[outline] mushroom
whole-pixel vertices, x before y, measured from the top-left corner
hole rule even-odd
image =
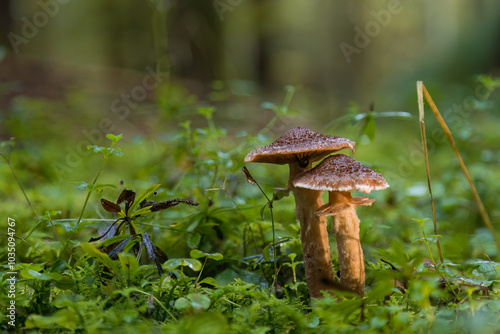
[[[322,206],[321,191],[312,190],[295,187],[292,182],[299,174],[311,169],[312,163],[332,153],[348,147],[354,152],[355,143],[345,138],[323,135],[304,128],[299,127],[288,131],[271,144],[250,152],[245,158],[245,162],[260,162],[276,164],[288,164],[290,171],[288,184],[286,189],[279,189],[286,192],[293,191],[296,205],[296,216],[300,223],[301,229],[301,237],[307,285],[311,297],[318,298],[322,296],[320,291],[326,288],[325,282],[333,281],[333,272],[330,254],[326,217],[316,215],[315,211]]]
[[[365,197],[351,197],[350,190],[356,190],[367,193],[373,190],[380,190],[390,187],[382,175],[362,165],[352,158],[342,154],[337,154],[326,158],[314,168],[298,176],[292,183],[295,187],[321,191],[329,191],[329,203],[322,206],[315,213],[321,217],[332,216],[332,228],[336,238],[340,268],[340,285],[347,290],[364,296],[365,275],[364,271],[363,254],[359,238],[359,225],[360,221],[356,213],[355,208],[360,205],[370,205],[376,200]]]

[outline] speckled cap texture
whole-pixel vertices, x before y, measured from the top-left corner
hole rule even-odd
[[[336,154],[326,158],[314,168],[298,176],[293,182],[295,187],[327,191],[350,191],[355,189],[362,192],[369,193],[373,190],[381,190],[389,187],[384,177],[380,174],[362,165],[351,157],[341,154]]]
[[[312,162],[317,161],[330,154],[346,148],[350,149],[354,152],[355,143],[347,139],[341,137],[324,135],[317,133],[306,128],[298,127],[288,131],[271,144],[252,151],[245,157],[245,162],[260,162],[276,164],[285,164],[303,159],[307,159]]]

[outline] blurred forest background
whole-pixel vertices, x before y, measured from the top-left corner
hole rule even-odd
[[[354,101],[364,110],[373,102],[378,110],[410,110],[414,105],[414,88],[416,79],[440,87],[439,94],[450,94],[462,88],[477,74],[497,74],[500,60],[500,5],[495,1],[384,1],[376,0],[347,3],[343,1],[254,1],[240,0],[190,1],[158,0],[121,2],[117,1],[20,1],[2,1],[0,13],[2,56],[1,70],[3,111],[16,104],[16,97],[21,96],[60,100],[71,94],[81,95],[77,105],[87,115],[84,119],[92,125],[93,116],[110,115],[110,103],[139,83],[150,68],[170,73],[170,78],[201,100],[206,100],[214,81],[221,80],[236,95],[250,95],[270,99],[282,93],[283,85],[296,85],[299,91],[295,98],[295,107],[304,111],[301,117],[313,124],[322,124],[344,114],[348,103]],[[232,109],[223,109],[217,116],[229,120],[243,121],[255,130],[269,116],[253,110],[254,106],[247,105],[239,110],[233,104]],[[140,105],[133,114],[141,113],[160,92],[150,92],[149,99]],[[346,57],[341,46],[343,42],[358,49]],[[367,34],[368,38],[355,40],[359,30]],[[80,134],[67,123],[69,134]]]
[[[285,85],[296,86],[291,108],[298,111],[279,120],[267,133],[269,142],[294,126],[308,126],[317,131],[347,137],[357,141],[358,159],[378,166],[392,185],[410,189],[403,194],[425,196],[421,181],[425,181],[417,118],[389,117],[376,119],[377,132],[367,136],[351,125],[356,114],[368,112],[372,106],[377,112],[400,111],[417,115],[415,82],[422,79],[438,104],[467,158],[474,162],[484,162],[492,174],[500,159],[498,147],[498,95],[483,97],[485,90],[476,75],[498,76],[500,71],[500,4],[495,1],[364,1],[347,3],[343,1],[173,1],[85,1],[55,0],[34,2],[17,0],[1,2],[0,67],[1,140],[15,138],[28,154],[17,161],[31,187],[40,184],[56,187],[94,175],[87,170],[94,162],[85,148],[88,144],[103,145],[106,133],[124,134],[124,142],[140,148],[140,158],[124,163],[119,173],[142,186],[154,182],[176,184],[187,165],[173,149],[163,149],[188,120],[193,127],[203,126],[206,120],[198,111],[198,107],[215,106],[215,124],[226,129],[229,139],[220,143],[221,150],[230,150],[232,138],[246,132],[259,132],[276,114],[262,108],[262,101],[282,102]],[[431,161],[436,180],[459,169],[433,117],[427,115]],[[2,194],[19,193],[6,173],[2,182],[9,191]],[[447,185],[440,193],[447,198]],[[498,210],[494,208],[493,217],[498,218]]]
[[[269,142],[290,128],[303,125],[328,134],[345,136],[357,141],[358,160],[373,162],[402,196],[425,196],[423,163],[417,117],[389,117],[376,119],[377,131],[367,136],[351,125],[356,114],[368,112],[373,107],[377,112],[400,111],[417,115],[415,82],[423,79],[449,124],[467,160],[480,163],[473,174],[488,202],[494,189],[486,189],[486,175],[498,177],[499,150],[498,145],[498,93],[484,98],[485,86],[476,79],[478,75],[498,76],[500,71],[500,4],[496,1],[363,1],[347,3],[343,1],[186,1],[88,1],[54,0],[37,2],[17,0],[1,2],[0,67],[1,140],[15,139],[28,155],[19,154],[14,161],[28,186],[58,187],[93,175],[88,166],[96,163],[86,150],[88,144],[103,145],[106,133],[124,134],[123,143],[140,149],[136,159],[130,157],[116,169],[113,183],[125,177],[142,187],[157,182],[174,186],[187,166],[169,142],[189,122],[193,127],[204,126],[206,119],[197,111],[200,106],[215,106],[214,123],[226,129],[229,139],[220,142],[221,151],[232,149],[232,140],[246,132],[259,132],[276,114],[261,107],[264,100],[281,104],[286,84],[296,86],[291,108],[298,112],[280,119],[267,133]],[[450,201],[448,182],[456,185],[462,179],[452,153],[434,119],[428,113],[429,141],[434,177],[444,181],[440,194],[451,210],[457,205],[470,216],[478,217],[467,203]],[[2,169],[3,197],[18,193],[7,169]],[[469,232],[482,225],[473,218]],[[499,215],[498,208],[489,206],[495,220]],[[467,193],[467,183],[460,183],[460,193]],[[74,198],[69,195],[59,200],[71,202]],[[264,180],[275,187],[280,181]],[[347,122],[334,122],[350,116]],[[426,205],[423,216],[430,216]]]

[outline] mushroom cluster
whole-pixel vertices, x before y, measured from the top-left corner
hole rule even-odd
[[[330,252],[326,216],[333,216],[332,228],[337,240],[340,268],[340,284],[343,289],[364,295],[364,272],[363,255],[359,240],[359,221],[354,208],[359,205],[370,205],[375,201],[366,197],[351,197],[350,191],[354,189],[368,193],[372,190],[380,190],[389,186],[381,175],[358,163],[354,159],[342,154],[328,156],[342,149],[349,148],[354,153],[355,143],[344,138],[319,134],[308,129],[299,127],[288,131],[271,144],[250,152],[245,158],[245,162],[261,162],[277,164],[288,164],[290,170],[288,186],[280,191],[293,191],[296,205],[296,215],[301,227],[301,238],[307,284],[311,298],[321,298],[321,290],[328,290],[328,282],[333,282],[334,278]],[[329,203],[324,204],[320,196],[325,191],[329,191]],[[325,157],[323,161],[312,169],[312,163]]]

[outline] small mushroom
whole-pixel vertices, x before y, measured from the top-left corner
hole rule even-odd
[[[336,238],[340,268],[340,285],[348,290],[364,296],[365,280],[363,253],[359,238],[359,225],[360,221],[356,213],[355,208],[360,205],[370,205],[376,200],[365,197],[351,197],[350,190],[356,190],[367,193],[373,190],[380,190],[390,187],[382,175],[360,164],[352,158],[342,154],[337,154],[326,158],[314,168],[298,176],[293,182],[295,187],[310,189],[320,191],[329,191],[329,202],[318,209],[315,214],[322,217],[332,216],[332,228]]]
[[[322,296],[320,291],[325,289],[325,281],[333,281],[333,272],[330,254],[326,217],[316,215],[315,211],[322,206],[321,191],[312,190],[294,187],[292,181],[300,174],[311,169],[313,162],[341,149],[348,148],[354,152],[355,143],[345,138],[322,135],[305,128],[298,127],[288,131],[271,144],[250,152],[245,158],[245,162],[260,162],[276,164],[288,164],[290,169],[289,179],[287,188],[281,191],[293,191],[296,205],[296,216],[301,225],[301,239],[305,266],[306,280],[311,298],[318,298]]]

